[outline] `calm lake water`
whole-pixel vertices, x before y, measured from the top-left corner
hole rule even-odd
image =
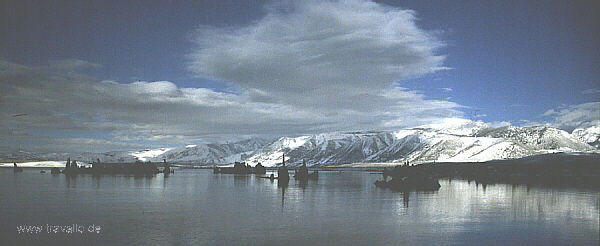
[[[419,192],[401,193],[376,188],[373,183],[380,175],[354,171],[336,172],[320,172],[319,181],[310,181],[304,187],[291,179],[288,188],[278,188],[277,182],[251,175],[247,176],[222,174],[213,174],[211,170],[178,170],[171,176],[138,177],[119,175],[95,177],[91,175],[81,175],[69,178],[62,175],[40,174],[40,169],[27,169],[22,173],[13,173],[12,169],[0,168],[0,240],[2,245],[58,245],[190,245],[599,245],[599,192],[593,190],[529,188],[525,186],[495,185],[483,186],[458,180],[440,180],[440,191],[427,193]],[[41,230],[37,234],[33,228],[26,232],[23,226],[38,226]],[[68,227],[75,228],[79,232],[67,233]]]

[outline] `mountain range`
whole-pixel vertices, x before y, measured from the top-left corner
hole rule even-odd
[[[281,156],[285,153],[286,163],[292,165],[300,165],[304,159],[308,165],[338,165],[345,164],[370,165],[384,163],[385,165],[402,163],[406,161],[413,163],[436,162],[477,162],[502,159],[511,159],[558,152],[600,152],[600,127],[580,128],[570,133],[563,130],[547,126],[534,126],[522,127],[514,126],[492,127],[482,122],[459,119],[449,119],[440,124],[433,124],[415,128],[390,131],[338,132],[292,137],[284,137],[274,140],[254,138],[232,143],[216,144],[202,144],[173,148],[163,148],[134,151],[121,151],[102,153],[18,153],[4,158],[47,160],[64,160],[68,158],[89,162],[99,159],[104,162],[131,162],[136,160],[157,162],[166,159],[171,162],[198,165],[224,165],[243,160],[251,165],[259,163],[266,166],[276,166],[281,164]]]

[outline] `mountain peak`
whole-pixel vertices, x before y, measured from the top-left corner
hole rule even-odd
[[[530,126],[526,127],[508,126],[494,128],[482,122],[459,119],[450,119],[443,122],[423,126],[416,128],[393,131],[375,131],[335,132],[293,137],[284,137],[274,140],[269,140],[254,138],[235,142],[219,144],[198,144],[175,148],[163,148],[134,151],[95,153],[62,154],[58,153],[44,154],[22,153],[10,154],[16,158],[20,155],[24,159],[49,160],[65,160],[68,156],[75,160],[87,162],[99,159],[106,162],[130,162],[136,159],[143,161],[161,161],[166,158],[169,162],[189,163],[199,165],[230,164],[236,161],[245,161],[252,165],[260,163],[265,166],[275,166],[280,164],[282,155],[286,154],[286,163],[299,166],[305,159],[308,165],[330,165],[360,163],[400,163],[407,161],[415,163],[447,161],[452,162],[460,162],[485,161],[497,159],[518,158],[540,154],[562,152],[598,152],[600,133],[600,127],[575,129],[572,134],[559,129],[547,126]]]
[[[421,129],[433,131],[439,133],[462,136],[474,136],[480,131],[491,127],[489,125],[481,121],[474,121],[466,119],[458,118],[448,118],[438,123],[431,124],[420,126],[414,129]]]

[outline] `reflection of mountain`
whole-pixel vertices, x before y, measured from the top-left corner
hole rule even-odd
[[[418,204],[421,217],[430,217],[426,215],[452,214],[458,218],[468,218],[478,213],[492,214],[501,218],[512,218],[513,220],[526,221],[527,219],[538,220],[542,217],[546,220],[564,224],[578,223],[580,227],[574,226],[566,226],[565,229],[572,233],[578,230],[572,228],[581,228],[580,234],[597,232],[599,211],[597,193],[577,192],[572,191],[556,192],[556,190],[536,187],[528,187],[524,185],[513,186],[504,184],[487,186],[485,190],[478,188],[476,183],[459,180],[440,180],[440,184],[445,188],[444,192],[437,193],[439,199],[428,199]],[[404,206],[398,203],[398,207]]]
[[[302,159],[306,159],[310,165],[320,164],[329,165],[357,163],[402,162],[408,159],[411,163],[430,162],[450,162],[483,161],[498,159],[517,158],[534,155],[558,152],[598,152],[598,139],[600,135],[598,128],[578,129],[571,134],[559,129],[545,126],[519,127],[512,126],[493,128],[483,123],[464,120],[451,120],[446,123],[396,131],[380,131],[337,133],[329,133],[296,137],[285,137],[272,141],[257,139],[251,139],[233,143],[193,145],[179,148],[166,148],[149,150],[103,153],[57,154],[29,155],[37,159],[52,160],[62,160],[69,156],[73,159],[88,161],[98,158],[106,162],[133,161],[136,157],[142,160],[160,161],[164,158],[172,162],[203,164],[229,164],[235,161],[248,161],[253,165],[259,161],[266,166],[273,166],[280,163],[282,154],[286,153],[286,163],[297,165],[302,164]]]

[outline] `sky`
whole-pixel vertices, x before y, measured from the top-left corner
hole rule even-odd
[[[200,1],[22,1],[0,0],[0,149],[7,151],[67,152],[123,150],[242,140],[251,137],[278,137],[338,131],[391,130],[442,122],[449,118],[460,118],[485,122],[493,126],[513,125],[522,126],[544,124],[570,131],[579,127],[600,126],[600,22],[596,17],[600,7],[598,1]]]

